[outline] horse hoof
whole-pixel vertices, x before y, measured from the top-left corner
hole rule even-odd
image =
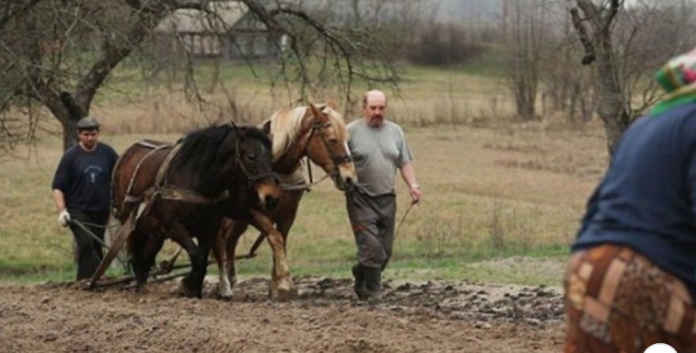
[[[218,300],[223,301],[229,302],[232,301],[233,297],[232,293],[226,294],[218,293],[217,298]]]
[[[198,294],[199,291],[186,285],[185,281],[181,281],[177,289],[177,293],[181,296],[187,297],[190,298],[196,297],[201,298]]]
[[[274,300],[281,301],[287,301],[296,299],[298,296],[298,290],[294,287],[280,287],[271,285],[269,289],[269,297]]]
[[[234,299],[233,298],[232,296],[219,296],[216,298],[220,301],[226,302],[230,302]]]
[[[135,293],[138,294],[147,294],[148,292],[147,288],[144,286],[136,286],[135,289]]]

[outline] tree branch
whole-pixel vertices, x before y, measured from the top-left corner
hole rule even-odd
[[[582,59],[581,63],[584,65],[589,65],[596,60],[596,55],[594,46],[590,38],[587,30],[582,22],[580,18],[579,13],[577,8],[571,8],[570,11],[571,16],[573,25],[584,48],[585,53]]]
[[[602,24],[601,31],[607,34],[610,29],[611,24],[612,24],[614,19],[618,13],[621,4],[621,0],[610,0],[610,6],[608,14],[602,19]]]
[[[140,10],[142,6],[141,2],[138,0],[125,0],[126,4],[135,10]]]
[[[88,115],[91,102],[97,90],[115,67],[126,57],[142,42],[144,38],[157,24],[165,15],[166,12],[163,8],[161,11],[155,13],[151,12],[137,12],[137,21],[126,35],[126,45],[121,45],[107,41],[102,55],[100,59],[96,61],[88,73],[78,83],[76,91],[75,99],[78,105],[86,115]]]
[[[591,0],[576,0],[577,5],[583,13],[585,17],[585,19],[591,21],[593,24],[593,28],[598,29],[599,27],[599,23],[601,16],[600,10],[598,8]]]
[[[36,5],[40,0],[31,0],[30,2],[19,6],[19,8],[14,11],[10,8],[11,4],[15,4],[17,2],[7,1],[4,13],[2,17],[0,17],[0,34],[3,28],[16,14],[20,14],[24,13],[28,11]]]

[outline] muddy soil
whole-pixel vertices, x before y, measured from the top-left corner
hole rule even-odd
[[[215,285],[208,282],[203,300],[180,297],[176,293],[176,282],[149,284],[147,293],[137,294],[129,290],[111,289],[99,292],[86,291],[73,284],[50,284],[34,286],[0,286],[0,353],[31,352],[347,352],[535,352],[562,352],[564,327],[562,298],[558,288],[525,287],[457,282],[386,282],[385,304],[372,307],[355,300],[350,280],[325,278],[295,278],[300,295],[296,300],[281,302],[267,300],[268,283],[263,279],[249,279],[236,285],[234,300],[227,302],[216,300]]]

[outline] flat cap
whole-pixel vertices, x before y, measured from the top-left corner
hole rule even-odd
[[[99,122],[94,118],[90,117],[84,117],[78,121],[77,125],[76,125],[78,129],[87,129],[89,130],[94,129],[98,129],[100,126]]]

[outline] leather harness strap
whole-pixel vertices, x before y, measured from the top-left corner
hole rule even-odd
[[[140,169],[144,162],[156,152],[163,149],[173,147],[169,144],[154,145],[145,140],[141,140],[137,144],[145,147],[153,149],[145,155],[138,163],[135,168],[131,176],[123,203],[128,203],[141,202],[143,198],[139,196],[132,195],[132,189],[134,185],[136,177],[138,174]],[[144,194],[148,194],[147,190]]]
[[[229,192],[227,189],[217,196],[212,198],[204,196],[194,191],[177,187],[178,186],[169,185],[165,179],[167,172],[172,161],[179,151],[181,149],[182,143],[177,143],[172,150],[168,154],[157,172],[154,188],[155,188],[154,193],[161,196],[162,199],[175,201],[179,201],[200,204],[211,204],[226,200],[229,196]]]
[[[172,145],[161,145],[157,146],[140,142],[139,144],[146,147],[153,148],[138,164],[132,176],[124,202],[139,202],[152,197],[158,196],[166,200],[179,201],[200,204],[211,204],[220,202],[226,200],[229,196],[229,192],[227,189],[217,196],[210,198],[191,190],[181,188],[167,184],[166,179],[166,174],[172,161],[181,148],[182,144],[178,143],[171,149],[158,169],[156,176],[154,185],[146,190],[140,197],[131,194],[132,187],[136,176],[140,167],[144,161],[156,151],[166,148],[172,147]]]

